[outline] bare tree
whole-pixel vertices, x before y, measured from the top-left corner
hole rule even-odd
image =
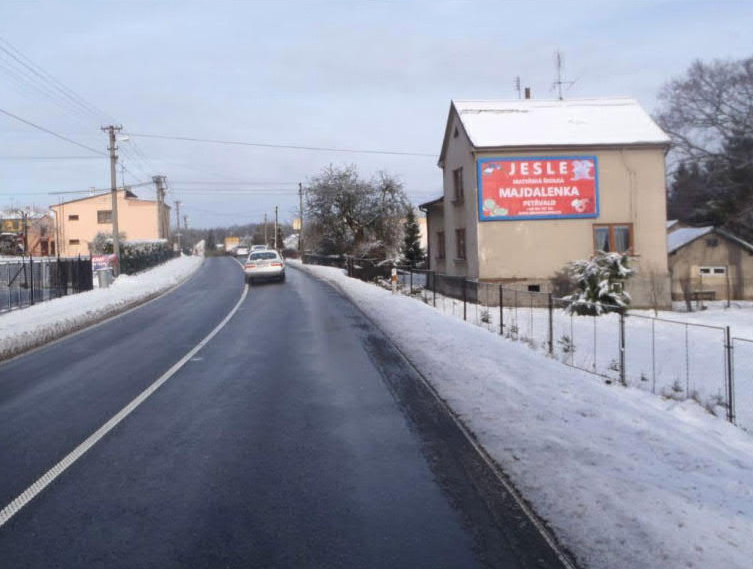
[[[354,165],[342,168],[330,165],[308,183],[306,194],[307,241],[318,238],[312,245],[320,252],[326,254],[393,254],[397,251],[402,234],[402,220],[409,204],[401,184],[398,180],[382,172],[368,182],[360,178]]]
[[[685,76],[671,81],[664,86],[659,95],[661,106],[656,118],[661,127],[671,136],[673,143],[673,155],[678,164],[669,200],[672,211],[678,211],[678,203],[685,203],[685,220],[722,226],[748,239],[753,238],[753,57],[737,61],[715,61],[708,64],[697,61],[693,63]]]
[[[685,76],[670,81],[663,87],[658,96],[661,106],[656,118],[659,124],[672,138],[674,151],[680,159],[703,164],[712,159],[724,157],[724,146],[742,133],[753,136],[753,57],[737,61],[715,61],[709,64],[697,61],[692,64]]]

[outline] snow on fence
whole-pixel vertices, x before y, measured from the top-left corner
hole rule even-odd
[[[522,290],[424,271],[406,269],[398,271],[402,293],[416,296],[446,314],[469,322],[510,339],[526,343],[534,349],[542,351],[565,364],[603,376],[609,382],[617,382],[677,400],[692,398],[711,411],[748,430],[753,430],[753,341],[729,338],[729,328],[675,321],[628,311],[623,314],[614,312],[598,316],[571,315],[564,309],[567,303],[548,293]]]

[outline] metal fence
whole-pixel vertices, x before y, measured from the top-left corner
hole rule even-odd
[[[180,253],[169,250],[165,250],[146,253],[135,253],[131,254],[125,251],[121,254],[120,261],[121,273],[131,275],[150,269],[180,255]]]
[[[28,306],[63,296],[93,289],[93,280],[91,260],[87,258],[59,259],[36,259],[24,257],[17,260],[4,261],[0,262],[0,312]]]
[[[729,328],[675,321],[630,311],[618,311],[598,316],[577,316],[566,311],[567,302],[548,293],[518,289],[494,283],[486,283],[408,267],[397,267],[397,283],[401,292],[419,298],[442,312],[528,345],[570,366],[603,376],[607,382],[619,383],[678,400],[692,398],[709,410],[748,430],[753,431],[753,340],[731,338]],[[393,264],[378,264],[367,260],[343,258],[340,265],[348,269],[348,275],[368,281],[388,281]]]
[[[732,372],[735,380],[732,384],[734,390],[732,394],[734,419],[737,425],[753,433],[753,340],[738,338],[732,338]]]

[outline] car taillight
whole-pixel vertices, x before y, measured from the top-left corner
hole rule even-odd
[[[277,262],[273,262],[272,264],[271,262],[271,266],[276,267],[281,267],[283,266],[282,263]]]
[[[245,266],[245,268],[256,268],[256,264],[250,263],[246,263]]]

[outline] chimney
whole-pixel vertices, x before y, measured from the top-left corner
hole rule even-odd
[[[531,99],[531,88],[529,87],[525,87],[525,89],[524,94],[525,92],[524,98],[527,100]]]

